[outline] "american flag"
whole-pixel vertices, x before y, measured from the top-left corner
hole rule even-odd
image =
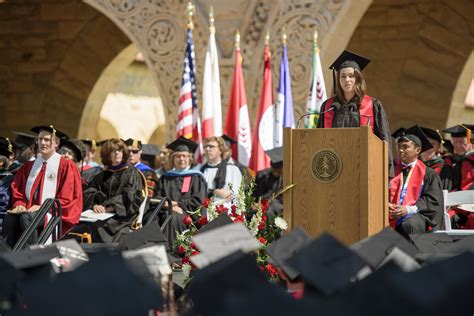
[[[195,157],[199,163],[202,159],[202,148],[201,123],[198,106],[197,107],[196,84],[196,78],[195,57],[192,33],[192,28],[187,28],[187,35],[185,55],[183,67],[183,77],[180,92],[177,129],[177,137],[182,136],[192,140],[199,144],[198,148],[195,153]]]

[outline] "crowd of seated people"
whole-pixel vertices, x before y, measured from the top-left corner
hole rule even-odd
[[[197,143],[181,137],[163,146],[153,154],[145,153],[142,142],[131,138],[124,140],[116,138],[98,142],[89,139],[74,140],[51,125],[33,127],[31,133],[17,133],[16,139],[0,138],[0,209],[1,233],[8,245],[13,246],[21,234],[28,226],[46,198],[57,198],[62,206],[63,235],[71,229],[81,231],[80,217],[82,211],[91,210],[96,213],[110,213],[114,216],[92,225],[94,242],[118,243],[123,236],[140,227],[136,225],[139,217],[147,218],[154,206],[149,203],[150,199],[158,201],[168,197],[172,204],[165,203],[157,219],[161,223],[169,216],[164,232],[171,246],[177,234],[186,229],[183,219],[201,205],[207,197],[213,197],[224,202],[231,200],[236,194],[242,182],[248,175],[246,169],[230,157],[232,140],[227,137],[212,137],[204,140],[204,163],[198,164],[193,160]],[[474,158],[472,125],[460,124],[442,131],[451,135],[451,141],[445,139],[438,130],[416,126],[406,129],[400,129],[393,135],[397,144],[396,157],[393,164],[395,173],[390,182],[390,202],[389,207],[392,227],[404,235],[442,228],[443,203],[441,190],[457,191],[474,189]],[[270,168],[259,171],[255,176],[255,197],[271,199],[274,194],[282,189],[282,147],[268,152],[272,162]],[[453,227],[474,229],[474,219],[469,212],[457,209],[451,212]],[[280,196],[272,200],[271,213],[278,216],[283,213],[283,200]],[[45,218],[27,243],[36,243],[39,233],[47,221]],[[100,163],[94,159],[100,147]],[[198,218],[191,214],[191,218],[197,224]],[[151,159],[145,159],[146,154],[150,155]]]

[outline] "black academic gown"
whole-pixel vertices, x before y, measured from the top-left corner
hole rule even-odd
[[[332,126],[333,128],[360,127],[360,114],[357,106],[351,106],[359,103],[356,98],[352,99],[349,103],[343,104],[336,95],[334,98],[334,102],[338,102],[342,105],[339,110],[335,111]],[[376,98],[372,97],[374,122],[369,123],[374,126],[374,134],[378,136],[382,140],[387,141],[389,145],[388,148],[391,148],[391,134],[389,124],[381,102]],[[326,113],[322,113],[325,108],[327,100],[321,105],[320,114],[317,127],[319,128],[323,128],[323,124]],[[391,150],[388,151],[389,159],[389,176],[394,177],[394,170],[393,159]]]
[[[397,226],[397,230],[403,235],[408,238],[409,234],[424,233],[430,227],[434,230],[445,228],[443,219],[444,213],[444,205],[441,181],[436,172],[430,168],[426,168],[426,172],[423,181],[423,185],[421,194],[415,205],[418,207],[418,212],[410,218],[406,219],[401,225]]]
[[[462,156],[458,156],[457,155],[458,159],[453,168],[453,185],[452,190],[454,191],[467,190],[471,190],[473,184],[472,182],[468,183],[465,178],[466,174],[463,174],[463,168],[467,170],[474,168],[474,150]]]
[[[197,172],[187,175],[176,176],[169,172],[162,175],[159,180],[156,198],[160,199],[167,197],[172,201],[176,201],[183,210],[183,214],[179,214],[175,212],[170,212],[171,218],[167,225],[163,230],[163,232],[168,241],[170,248],[172,248],[176,237],[176,232],[180,233],[188,228],[183,222],[183,220],[188,213],[196,211],[198,207],[202,206],[204,201],[207,196],[207,183],[201,174]],[[184,193],[183,184],[187,177],[190,177],[189,189]],[[196,224],[199,218],[195,215],[190,215]],[[162,223],[165,219],[163,213],[160,217]]]
[[[274,193],[276,193],[282,189],[282,177],[276,177],[271,173],[272,169],[268,168],[261,171],[257,173],[256,177],[254,193],[253,194],[256,199],[260,198],[270,200],[273,196]],[[268,216],[274,215],[278,215],[282,214],[283,210],[283,199],[282,194],[275,199],[273,201],[269,206],[267,213]]]
[[[98,227],[97,232],[103,242],[111,243],[112,242],[119,242],[122,236],[130,232],[130,228],[138,213],[140,205],[144,199],[143,194],[143,180],[138,170],[132,166],[128,165],[121,169],[114,171],[106,169],[96,175],[91,181],[88,187],[84,192],[84,209],[91,209],[95,205],[102,205],[117,215],[104,222]]]

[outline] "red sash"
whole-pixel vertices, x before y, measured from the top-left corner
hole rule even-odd
[[[374,114],[372,97],[365,95],[362,100],[359,106],[360,120],[360,126],[367,126],[370,118],[370,121],[372,132],[374,132],[374,124],[375,126],[374,118]],[[324,121],[323,128],[331,128],[334,117],[335,111],[329,111],[324,114]],[[335,98],[329,98],[326,102],[323,111],[328,111],[330,108]]]
[[[465,158],[462,162],[461,171],[461,190],[468,190],[474,182],[474,154],[471,154]]]
[[[405,195],[403,201],[400,202],[400,199],[404,185],[403,180],[403,173],[399,171],[395,173],[395,177],[390,181],[389,198],[389,202],[393,204],[398,204],[406,206],[410,206],[415,205],[420,195],[423,185],[423,181],[426,171],[426,165],[420,160],[418,160],[407,178],[408,182],[406,189]],[[390,218],[390,224],[393,228],[396,224],[396,220]]]

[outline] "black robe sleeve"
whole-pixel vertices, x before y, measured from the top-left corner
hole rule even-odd
[[[380,139],[388,142],[388,148],[389,170],[389,177],[394,177],[394,168],[392,151],[391,134],[389,124],[383,107],[380,101],[376,98],[372,98],[374,107],[374,132]]]
[[[119,180],[120,182],[119,189],[115,195],[111,196],[102,203],[107,208],[112,208],[115,213],[119,216],[125,217],[129,217],[137,213],[144,197],[142,191],[144,186],[143,184],[143,180],[138,170],[131,166],[128,170],[124,171]]]
[[[439,177],[434,170],[430,168],[426,168],[426,173],[424,179],[424,183],[421,195],[416,204],[415,204],[418,208],[418,214],[422,215],[433,229],[439,228],[443,223],[444,205],[443,194],[441,185],[441,181]]]

